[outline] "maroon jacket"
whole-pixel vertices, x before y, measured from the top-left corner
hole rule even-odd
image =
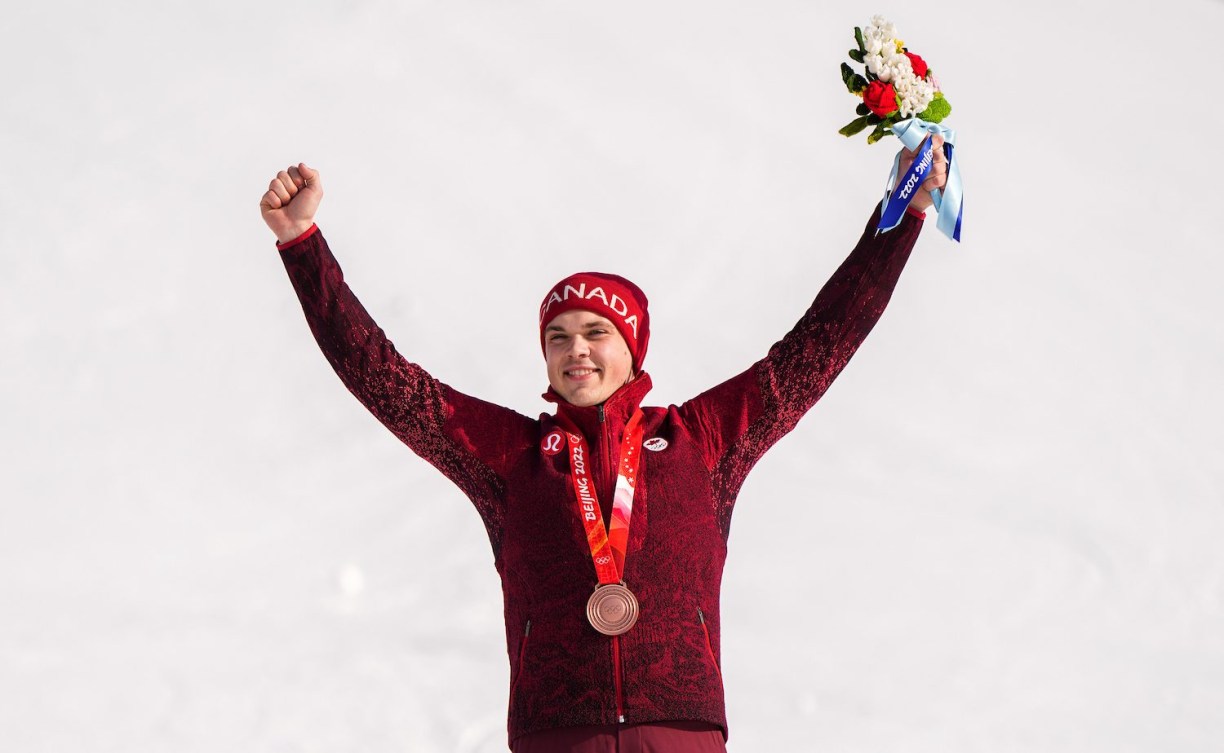
[[[794,329],[747,371],[678,406],[644,408],[645,439],[666,439],[664,449],[642,453],[623,578],[640,600],[641,616],[630,632],[613,639],[597,633],[585,620],[585,605],[598,579],[576,510],[565,452],[546,454],[542,441],[558,424],[546,413],[535,419],[458,392],[402,357],[352,294],[322,235],[316,231],[281,248],[282,257],[319,346],[345,385],[393,433],[455,483],[472,500],[487,529],[502,584],[511,679],[509,710],[509,737],[566,726],[681,720],[705,721],[726,728],[719,645],[719,593],[731,515],[736,496],[750,469],[770,446],[788,432],[825,391],[880,317],[919,233],[922,221],[908,214],[898,228],[876,237],[874,216],[855,249],[827,283]],[[599,500],[609,515],[623,426],[652,386],[644,372],[600,406],[579,408],[546,394],[588,439]]]

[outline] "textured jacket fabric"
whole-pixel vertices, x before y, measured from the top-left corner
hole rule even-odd
[[[511,680],[508,727],[511,741],[524,734],[561,727],[680,720],[702,721],[726,727],[720,667],[719,594],[732,509],[746,475],[766,450],[786,434],[827,389],[880,317],[918,236],[922,221],[909,215],[891,232],[875,235],[876,210],[861,239],[794,328],[746,371],[679,405],[643,408],[645,439],[629,534],[624,580],[641,602],[640,621],[626,634],[611,639],[596,632],[585,619],[585,605],[598,580],[572,494],[567,452],[553,452],[559,420],[580,430],[587,438],[598,497],[608,518],[623,427],[652,386],[649,374],[640,374],[600,406],[576,408],[549,392],[558,413],[531,418],[456,391],[400,355],[351,292],[321,233],[314,232],[280,250],[315,340],[344,384],[389,430],[456,484],[473,503],[485,525],[501,579]]]
[[[681,721],[638,724],[626,724],[574,727],[569,727],[543,731],[518,737],[510,744],[512,753],[653,753],[726,753],[725,739],[720,728],[706,723]]]

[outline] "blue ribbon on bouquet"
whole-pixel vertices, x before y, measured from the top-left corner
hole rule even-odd
[[[935,123],[930,123],[917,118],[911,118],[892,125],[892,131],[909,151],[922,147],[905,175],[898,179],[900,153],[896,158],[887,183],[878,230],[884,232],[892,229],[899,224],[907,207],[934,163],[934,155],[930,135],[939,134],[944,140],[943,151],[948,162],[945,189],[930,192],[938,215],[937,228],[949,238],[959,242],[963,205],[963,192],[958,160],[954,160],[955,131]]]

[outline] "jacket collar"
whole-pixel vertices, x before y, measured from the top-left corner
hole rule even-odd
[[[550,387],[543,395],[544,399],[557,405],[556,418],[562,425],[571,425],[590,438],[599,434],[602,414],[602,423],[615,430],[615,436],[619,436],[621,429],[628,421],[652,387],[651,377],[645,372],[641,372],[631,381],[624,385],[615,392],[601,405],[581,407],[570,404]]]

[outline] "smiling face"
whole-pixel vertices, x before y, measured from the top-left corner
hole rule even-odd
[[[600,404],[633,377],[632,356],[622,335],[609,320],[592,312],[583,310],[571,310],[557,316],[546,325],[544,332],[545,355],[549,381],[555,392],[574,406],[586,407]]]

